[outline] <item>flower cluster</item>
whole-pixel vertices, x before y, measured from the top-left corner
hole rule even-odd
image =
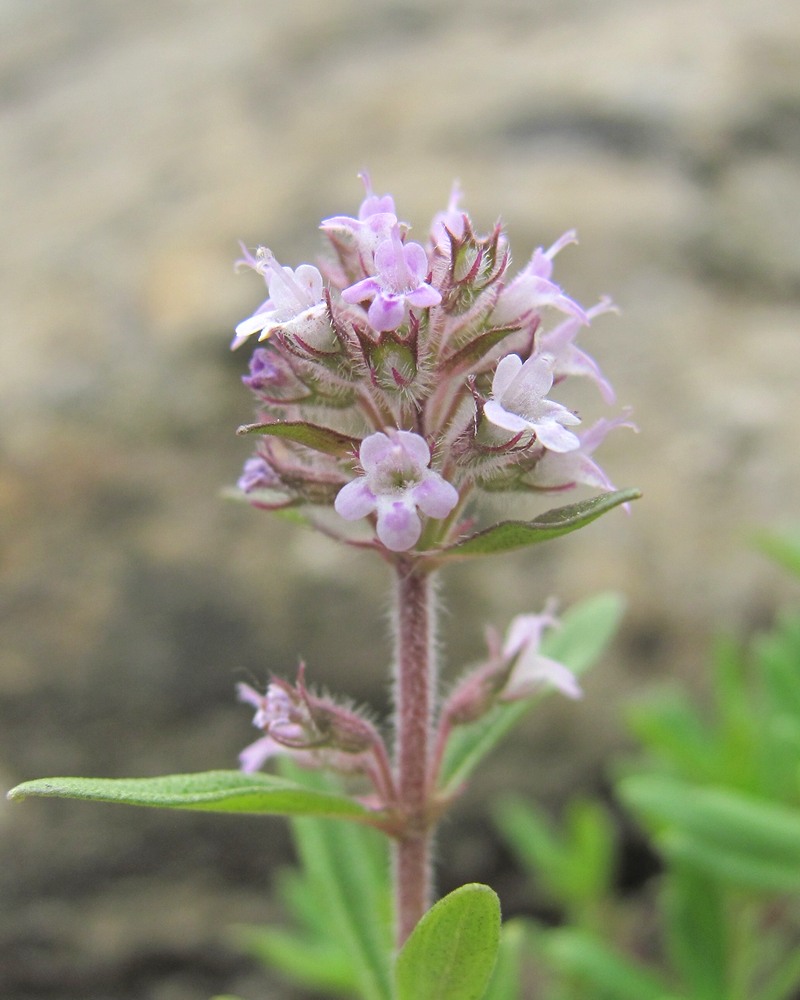
[[[248,461],[238,487],[254,505],[271,509],[297,505],[333,507],[341,520],[327,532],[353,544],[372,545],[387,556],[440,550],[463,534],[465,504],[476,491],[564,491],[581,484],[605,491],[614,487],[592,456],[610,430],[631,424],[626,414],[601,419],[584,431],[579,415],[549,396],[569,376],[592,379],[605,403],[614,403],[614,392],[593,359],[574,344],[577,334],[599,315],[614,308],[607,298],[586,310],[553,282],[554,257],[577,237],[569,231],[546,250],[540,247],[517,275],[510,278],[507,239],[499,225],[487,236],[478,236],[468,215],[459,209],[460,193],[455,188],[447,209],[437,214],[424,240],[411,240],[409,225],[399,219],[392,196],[376,196],[365,177],[366,195],[356,217],[335,216],[321,223],[328,249],[317,265],[281,266],[269,250],[245,251],[240,263],[262,275],[269,297],[236,328],[233,349],[257,334],[259,342],[244,380],[257,399],[259,421],[240,430],[258,436],[257,454]],[[368,537],[350,534],[344,522],[367,519],[372,529]]]

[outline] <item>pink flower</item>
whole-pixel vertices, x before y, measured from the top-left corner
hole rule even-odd
[[[237,685],[239,699],[253,705],[257,710],[252,723],[266,734],[239,754],[242,770],[249,772],[259,769],[265,761],[278,754],[289,754],[298,762],[311,767],[328,766],[344,771],[368,770],[367,757],[380,746],[380,739],[373,725],[355,711],[336,703],[328,698],[315,696],[304,685],[304,667],[301,663],[297,683],[292,685],[281,679],[276,679],[268,685],[266,693],[262,695],[246,683]]]
[[[626,409],[619,417],[610,419],[602,418],[578,436],[579,448],[566,453],[559,453],[547,450],[526,479],[534,487],[545,490],[562,490],[581,484],[605,490],[615,490],[614,486],[605,473],[591,456],[610,431],[618,427],[627,427],[637,431],[636,425],[629,420],[630,410]]]
[[[568,296],[551,280],[553,269],[553,257],[566,245],[577,242],[575,230],[564,234],[546,251],[540,247],[534,253],[529,263],[503,290],[491,315],[491,322],[497,326],[521,325],[529,318],[539,314],[545,307],[550,307],[574,317],[584,324],[588,322],[587,315],[580,305]]]
[[[396,330],[405,320],[407,307],[425,308],[440,304],[442,295],[426,281],[429,268],[427,253],[421,245],[413,242],[403,243],[400,234],[399,227],[395,226],[390,238],[380,243],[375,252],[374,262],[376,271],[375,275],[362,279],[342,291],[343,300],[355,305],[372,298],[368,311],[368,319],[375,332]]]
[[[377,512],[377,537],[390,551],[406,551],[415,545],[421,533],[422,527],[417,507],[427,516],[439,519],[446,517],[458,503],[459,492],[439,474],[428,467],[431,459],[430,449],[422,436],[402,430],[390,430],[386,433],[377,432],[363,439],[358,457],[365,473],[344,486],[337,496],[334,505],[338,514],[347,520],[356,520]]]
[[[563,405],[545,398],[553,383],[554,359],[552,355],[534,354],[524,364],[519,356],[511,354],[501,359],[497,366],[492,385],[492,398],[484,404],[484,414],[487,420],[496,426],[516,434],[525,431],[533,432],[544,447],[557,452],[567,452],[578,448],[580,444],[578,437],[563,426],[579,424],[581,420]]]
[[[498,698],[502,701],[511,701],[526,698],[538,692],[543,686],[550,684],[572,699],[581,697],[582,691],[573,673],[564,665],[543,655],[539,651],[543,632],[545,628],[558,626],[558,622],[550,605],[541,615],[531,614],[517,616],[511,621],[502,652],[505,657],[514,660],[510,676]]]
[[[242,263],[255,269],[264,277],[269,289],[269,296],[259,307],[254,314],[237,325],[231,347],[232,351],[240,346],[254,333],[260,332],[259,340],[265,340],[278,328],[285,328],[309,340],[328,328],[327,307],[323,300],[323,280],[318,268],[308,264],[302,264],[294,270],[288,267],[281,267],[269,249],[260,248],[255,259],[246,251]]]
[[[359,176],[365,185],[366,196],[360,205],[357,218],[346,216],[335,216],[322,221],[320,228],[335,242],[342,242],[346,245],[354,248],[365,271],[371,271],[375,252],[379,244],[390,238],[393,230],[398,224],[394,200],[391,195],[377,196],[373,192],[368,174],[363,173]]]
[[[570,317],[550,331],[537,333],[536,339],[537,351],[554,355],[554,374],[556,381],[571,375],[588,377],[595,382],[605,402],[612,405],[615,400],[614,390],[602,373],[595,360],[575,345],[574,340],[584,321],[575,317]],[[597,315],[616,310],[610,299],[604,297],[598,304],[585,312],[587,320],[594,319]]]
[[[462,239],[465,229],[465,213],[457,207],[462,196],[462,192],[457,182],[453,184],[447,209],[436,214],[432,220],[430,237],[433,245],[449,254],[451,246],[451,235],[457,239]]]
[[[272,468],[262,456],[254,456],[246,460],[242,474],[237,482],[238,488],[246,494],[260,489],[274,489],[281,486],[280,479]]]
[[[254,706],[257,710],[253,720],[254,726],[265,731],[266,735],[245,748],[240,755],[240,764],[243,771],[251,773],[261,768],[266,761],[274,756],[307,747],[310,718],[301,723],[297,705],[283,686],[274,682],[268,686],[266,694],[261,695],[249,685],[242,683],[236,686],[239,699]]]

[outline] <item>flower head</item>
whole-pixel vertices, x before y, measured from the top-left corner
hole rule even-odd
[[[516,433],[532,431],[544,447],[557,452],[566,452],[578,448],[580,444],[578,437],[566,429],[566,425],[580,424],[580,419],[563,405],[545,398],[553,383],[554,357],[547,354],[535,354],[523,363],[519,356],[511,354],[501,359],[496,368],[492,386],[492,398],[484,404],[484,414],[488,421],[498,427]]]
[[[368,516],[383,554],[420,549],[413,558],[461,558],[453,549],[473,519],[465,504],[480,491],[563,490],[580,484],[609,489],[609,482],[591,454],[611,425],[603,421],[578,434],[579,416],[560,402],[554,390],[573,375],[593,380],[607,404],[614,401],[613,390],[594,360],[576,344],[578,331],[613,306],[606,298],[586,311],[553,281],[555,256],[576,239],[574,231],[535,251],[515,278],[506,278],[511,253],[501,224],[482,237],[461,207],[461,190],[454,184],[447,204],[432,220],[419,243],[407,238],[411,227],[399,219],[392,195],[375,193],[367,175],[361,175],[366,191],[356,214],[331,216],[321,223],[327,246],[318,266],[281,267],[267,248],[245,253],[241,262],[261,274],[270,290],[267,300],[236,328],[235,347],[254,334],[270,341],[254,351],[245,383],[255,395],[258,422],[241,427],[241,434],[259,433],[256,458],[248,462],[238,483],[253,506],[269,510],[304,505],[309,523],[347,544],[364,544],[317,513],[332,506],[347,521]],[[362,467],[354,472],[346,466],[358,447]],[[466,520],[454,515],[464,504]]]
[[[398,227],[394,226],[390,237],[379,244],[375,252],[375,274],[357,282],[342,291],[343,301],[356,304],[372,298],[367,314],[370,325],[376,332],[396,330],[405,320],[407,307],[425,308],[437,305],[441,302],[441,293],[426,281],[429,268],[427,253],[422,245],[412,242],[403,243]]]
[[[377,432],[365,438],[360,447],[359,457],[364,473],[343,487],[336,497],[334,508],[345,520],[357,520],[376,511],[378,539],[391,551],[406,551],[415,545],[421,533],[421,524],[417,508],[427,516],[439,519],[447,517],[459,501],[459,492],[438,473],[428,468],[431,458],[430,448],[422,437],[413,432],[389,429],[388,433]]]
[[[268,249],[260,248],[255,258],[246,250],[242,263],[260,272],[267,283],[269,295],[252,316],[237,325],[230,349],[236,349],[254,333],[260,332],[259,340],[266,340],[277,328],[287,328],[310,339],[314,339],[314,335],[328,326],[325,304],[323,300],[323,282],[321,273],[314,265],[302,264],[294,270],[288,267],[281,267]]]

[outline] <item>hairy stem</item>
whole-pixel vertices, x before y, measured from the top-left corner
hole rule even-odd
[[[395,714],[396,737],[395,760],[399,806],[404,818],[404,830],[395,842],[393,872],[396,915],[396,940],[399,948],[431,903],[432,833],[429,813],[432,718],[436,688],[436,668],[434,624],[433,585],[430,576],[408,559],[398,560],[396,595]]]

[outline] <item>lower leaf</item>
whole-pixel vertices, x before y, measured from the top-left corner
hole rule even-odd
[[[263,773],[247,774],[237,771],[212,771],[199,773],[142,778],[108,779],[104,778],[62,777],[38,779],[20,784],[8,793],[8,798],[13,800],[31,797],[50,797],[161,808],[198,810],[202,811],[341,818],[374,825],[379,814],[371,812],[355,801],[345,796],[326,791],[307,788],[286,779]]]

